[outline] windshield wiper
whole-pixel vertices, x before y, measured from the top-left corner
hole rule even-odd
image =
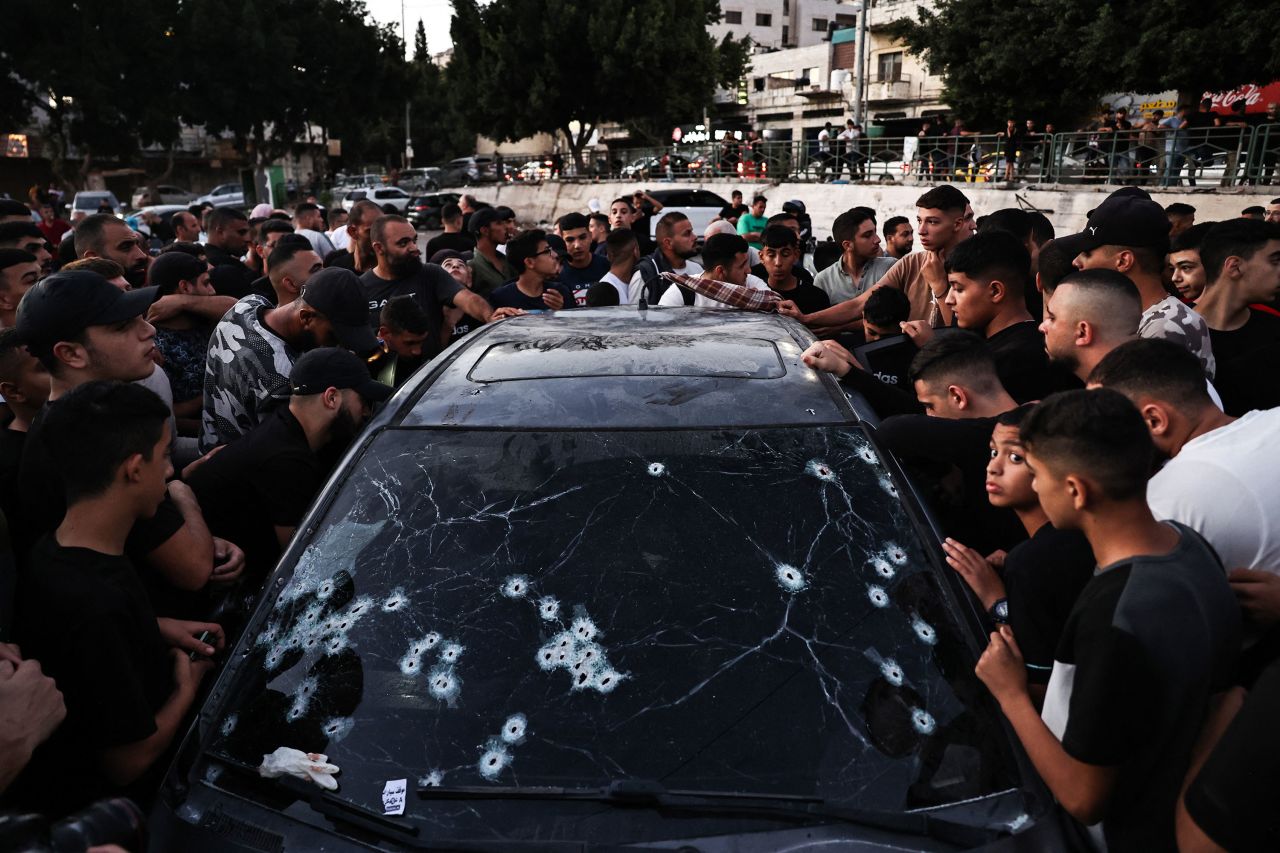
[[[931,838],[969,847],[985,844],[1006,833],[1002,830],[959,823],[924,812],[886,812],[829,805],[820,797],[804,795],[668,789],[659,782],[647,780],[615,780],[603,788],[422,786],[417,789],[418,798],[427,800],[531,800],[599,802],[623,808],[632,807],[692,815],[717,816],[736,815],[802,822],[838,822]]]

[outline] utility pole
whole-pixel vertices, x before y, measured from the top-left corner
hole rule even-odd
[[[410,119],[410,99],[406,96],[405,109],[405,134],[404,157],[404,167],[407,169],[412,167],[413,150],[411,142]],[[405,2],[401,0],[402,36],[407,54],[409,44],[405,19]]]
[[[855,113],[855,123],[862,127],[864,118],[863,109],[866,87],[866,63],[867,53],[866,49],[868,0],[862,0],[852,5],[859,14],[857,32],[857,62],[858,66],[857,75]]]

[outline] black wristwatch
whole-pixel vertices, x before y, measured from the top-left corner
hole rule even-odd
[[[1007,598],[999,598],[992,606],[988,612],[993,621],[1000,624],[1009,624],[1009,608]]]

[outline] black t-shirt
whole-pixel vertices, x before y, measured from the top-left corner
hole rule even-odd
[[[210,281],[218,295],[229,296],[239,299],[249,295],[257,275],[239,259],[232,256],[218,247],[206,244],[205,251],[207,260],[211,266],[210,273]]]
[[[21,460],[27,437],[27,432],[14,430],[7,428],[0,429],[0,508],[11,526],[16,520],[15,511],[19,498],[18,480]]]
[[[801,263],[796,263],[793,267],[793,272],[798,282],[803,284],[814,285],[814,277]],[[763,263],[758,263],[750,269],[751,273],[756,276],[767,282],[768,280],[768,273]]]
[[[342,249],[330,253],[323,259],[323,266],[326,268],[335,267],[347,269],[355,271],[355,261],[353,253],[347,249]]]
[[[389,299],[404,296],[411,296],[419,302],[429,321],[427,337],[424,343],[424,354],[430,359],[442,351],[441,332],[443,321],[443,306],[453,304],[453,297],[465,288],[439,265],[426,263],[419,272],[407,278],[394,280],[383,279],[377,275],[376,270],[368,270],[360,278],[369,302],[369,322],[375,334],[380,324],[381,310]]]
[[[277,295],[271,283],[269,276],[264,275],[254,280],[251,285],[250,292],[253,295],[258,295],[264,297],[274,308],[277,304]]]
[[[141,581],[129,559],[80,548],[63,548],[49,535],[38,543],[19,579],[16,637],[25,657],[38,660],[44,672],[56,680],[67,709],[67,717],[46,743],[37,749],[29,766],[10,788],[9,795],[49,815],[64,814],[112,791],[95,769],[101,750],[143,740],[155,732],[155,716],[172,692],[172,664]],[[157,765],[151,775],[164,771]]]
[[[899,415],[885,420],[877,429],[878,437],[923,488],[926,498],[946,533],[984,555],[999,549],[1008,550],[1026,538],[1025,530],[1011,509],[993,507],[988,500],[985,486],[987,465],[990,459],[990,444],[995,418],[951,419],[921,415]]]
[[[15,554],[21,562],[26,553],[37,540],[56,529],[66,513],[65,489],[43,442],[39,438],[46,406],[34,418],[24,446],[18,477],[19,502],[15,511],[17,522],[11,524]],[[126,552],[136,564],[142,565],[147,555],[165,542],[181,529],[185,522],[180,512],[166,495],[153,518],[136,520],[126,544]]]
[[[1009,608],[1009,621],[1027,666],[1029,682],[1047,685],[1053,665],[1054,655],[1065,624],[1081,591],[1093,576],[1097,564],[1086,536],[1076,530],[1057,530],[1051,523],[1045,523],[1028,539],[1007,552],[1003,573]]]
[[[434,256],[436,252],[447,249],[457,251],[461,253],[470,252],[474,250],[476,243],[474,236],[465,232],[446,232],[433,237],[427,242],[424,256],[427,260]]]
[[[831,306],[830,298],[827,293],[811,283],[797,281],[796,286],[788,291],[774,291],[779,297],[795,302],[800,311],[807,314],[826,309]]]
[[[1212,840],[1225,849],[1245,853],[1269,853],[1276,849],[1280,835],[1280,810],[1276,810],[1276,796],[1280,788],[1280,728],[1275,724],[1280,712],[1280,661],[1264,672],[1187,790],[1186,807],[1193,820]]]
[[[1181,533],[1177,546],[1165,555],[1139,556],[1101,568],[1082,591],[1064,627],[1041,715],[1072,758],[1093,765],[1119,769],[1102,827],[1110,852],[1174,850],[1174,807],[1212,694],[1229,686],[1240,649],[1240,611],[1219,560],[1196,532],[1168,521]]]
[[[1056,389],[1054,377],[1049,368],[1044,338],[1034,320],[1014,324],[987,338],[987,342],[995,362],[997,373],[1006,390],[1020,404],[1042,399]]]
[[[249,432],[214,455],[195,470],[188,483],[198,498],[206,521],[213,534],[238,544],[245,552],[247,569],[251,577],[259,580],[272,569],[281,552],[274,526],[297,527],[327,475],[316,453],[311,450],[302,427],[286,406],[275,410]]]
[[[531,297],[520,291],[516,281],[511,281],[497,288],[486,297],[494,308],[507,307],[512,307],[530,311],[540,311],[551,310],[541,297]],[[559,281],[552,280],[545,283],[545,288],[557,290],[564,299],[564,309],[570,309],[576,307],[574,296],[570,289]]]
[[[1225,412],[1238,417],[1250,411],[1270,408],[1280,405],[1280,383],[1276,376],[1276,366],[1280,361],[1280,318],[1266,311],[1250,309],[1248,320],[1240,329],[1229,331],[1210,330],[1210,339],[1217,366],[1213,382],[1222,397]]]
[[[586,304],[586,297],[588,289],[603,278],[610,270],[610,265],[605,258],[593,255],[587,267],[580,269],[572,266],[567,262],[563,263],[557,280],[573,293],[575,306],[583,308]]]

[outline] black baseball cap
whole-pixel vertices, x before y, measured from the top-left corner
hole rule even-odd
[[[378,347],[378,343],[369,323],[369,303],[359,279],[352,271],[339,267],[331,267],[313,274],[303,288],[300,298],[330,321],[341,345],[357,354],[370,353]]]
[[[347,350],[335,347],[323,347],[306,352],[294,364],[290,373],[290,383],[292,394],[301,396],[319,394],[330,388],[353,389],[370,402],[383,402],[393,394],[393,388],[371,378],[367,364],[358,356]]]
[[[1085,231],[1059,239],[1056,243],[1069,257],[1107,245],[1153,248],[1165,253],[1168,249],[1170,225],[1167,215],[1161,205],[1147,197],[1127,194],[1111,196],[1091,213]]]
[[[144,314],[159,295],[156,288],[123,291],[97,273],[85,269],[55,273],[38,282],[25,293],[17,309],[15,325],[19,337],[25,345],[47,350],[57,343],[79,336],[87,327],[119,323]]]
[[[495,222],[504,221],[507,217],[499,216],[497,210],[491,207],[487,207],[475,211],[471,215],[469,222],[469,229],[473,234],[478,235],[482,229],[491,225]]]

